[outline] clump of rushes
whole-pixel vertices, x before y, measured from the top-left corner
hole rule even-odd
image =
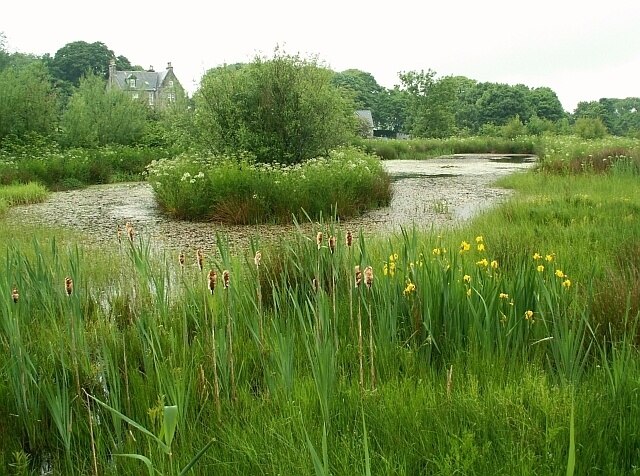
[[[196,260],[199,270],[201,271],[203,270],[204,260],[204,256],[202,251],[199,247],[196,252]]]
[[[208,276],[208,287],[211,294],[214,294],[215,289],[217,281],[217,274],[213,269],[209,271]]]
[[[367,307],[368,311],[369,323],[369,334],[370,368],[371,386],[372,390],[375,390],[376,382],[375,374],[374,355],[373,329],[372,318],[372,300],[370,299]],[[365,284],[370,292],[371,291],[374,278],[373,269],[370,265],[365,268],[364,275]]]
[[[19,299],[19,293],[17,287],[14,286],[12,290],[12,292],[11,296],[14,303],[17,303]]]
[[[66,277],[65,280],[65,289],[67,296],[71,296],[73,292],[73,281],[70,277]]]
[[[360,299],[358,299],[358,344],[359,366],[359,377],[360,389],[363,390],[364,388],[363,345],[362,328],[361,308]],[[354,270],[355,276],[355,285],[356,289],[360,292],[363,277],[362,272],[359,265],[356,265]]]

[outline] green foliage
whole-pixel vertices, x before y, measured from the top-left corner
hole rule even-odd
[[[256,58],[251,64],[240,66],[226,66],[209,71],[202,79],[201,86],[195,97],[197,111],[196,122],[204,143],[219,153],[236,154],[245,151],[254,155],[259,162],[294,164],[320,155],[341,144],[355,132],[356,122],[353,105],[341,95],[340,90],[331,84],[332,72],[318,64],[316,60],[281,54],[277,50],[272,59]]]
[[[23,137],[30,133],[49,134],[53,132],[56,124],[56,102],[46,69],[41,62],[35,62],[22,67],[11,67],[0,71],[0,142],[9,136]]]
[[[390,198],[390,186],[389,179],[378,159],[354,149],[338,149],[325,156],[292,166],[254,163],[248,157],[231,157],[219,156],[203,158],[186,156],[152,163],[149,168],[149,178],[160,204],[171,216],[183,219],[209,219],[226,223],[247,224],[275,222],[286,223],[295,218],[331,216],[336,213],[342,218],[357,215],[367,209],[387,203]]]
[[[107,79],[109,63],[112,58],[116,58],[116,64],[122,69],[126,69],[131,66],[128,60],[123,56],[116,57],[113,51],[108,48],[104,43],[100,42],[88,43],[84,41],[75,41],[65,45],[58,50],[50,62],[50,69],[55,79],[70,83],[75,86],[79,86],[82,78],[86,75],[95,75]]]
[[[123,91],[116,89],[107,89],[105,81],[97,75],[90,75],[80,80],[80,85],[70,99],[61,121],[62,134],[61,141],[65,146],[74,147],[94,147],[112,144],[131,145],[137,143],[143,135],[147,117],[147,109],[141,102],[133,100]]]
[[[158,147],[152,148],[117,146],[109,146],[93,149],[71,149],[61,150],[57,144],[35,139],[23,143],[18,141],[6,142],[4,148],[0,150],[0,185],[6,185],[36,181],[52,189],[63,189],[76,188],[87,185],[121,181],[142,179],[147,165],[153,160],[165,158],[169,155],[167,151]]]
[[[435,79],[436,72],[429,70],[425,74],[424,70],[419,73],[413,71],[399,74],[403,88],[409,95],[407,121],[409,125],[408,131],[415,137],[440,138],[451,136],[455,130],[455,113],[454,109],[456,89],[456,82],[450,78]]]
[[[503,126],[502,127],[502,134],[505,138],[510,139],[514,139],[518,137],[526,135],[527,131],[519,116],[516,115]]]
[[[584,139],[600,139],[605,137],[608,133],[607,128],[600,118],[581,117],[576,120],[574,127],[574,132],[580,137]]]
[[[422,139],[400,140],[376,139],[362,139],[354,142],[357,146],[362,148],[369,153],[375,154],[385,160],[393,160],[397,159],[406,160],[417,160],[446,155],[470,153],[537,154],[538,143],[530,137],[521,136],[513,140],[505,138],[498,133],[494,136],[483,136],[441,139]]]

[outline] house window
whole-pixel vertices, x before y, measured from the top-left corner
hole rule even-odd
[[[139,98],[139,94],[136,92],[132,94],[132,99],[137,100]]]
[[[135,88],[136,86],[136,78],[130,78],[129,81],[129,85],[131,88]]]
[[[149,97],[149,105],[154,105],[154,94],[153,92],[149,92],[148,99]]]
[[[170,87],[174,87],[174,82],[173,80],[169,80],[168,85]]]
[[[169,92],[167,95],[167,100],[170,104],[171,103],[175,102],[176,98],[175,93],[173,92]]]

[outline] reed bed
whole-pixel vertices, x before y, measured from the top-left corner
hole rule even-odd
[[[568,406],[577,394],[578,467],[593,463],[621,471],[635,462],[633,431],[624,432],[630,440],[599,457],[587,451],[586,431],[593,397],[586,390],[597,383],[614,401],[615,412],[638,414],[636,375],[620,371],[638,364],[631,331],[615,341],[596,339],[585,301],[580,296],[581,281],[571,273],[571,261],[549,250],[521,254],[504,264],[486,236],[478,235],[459,241],[409,229],[388,242],[368,243],[360,232],[339,229],[336,224],[321,225],[314,239],[301,232],[246,256],[231,256],[221,237],[215,252],[173,257],[154,255],[146,238],[135,234],[131,224],[106,274],[96,274],[94,256],[87,250],[33,241],[30,250],[8,246],[0,285],[6,292],[0,306],[2,357],[3,449],[0,461],[8,471],[22,463],[28,470],[45,465],[65,474],[139,474],[146,465],[150,473],[177,474],[186,467],[198,474],[276,473],[278,466],[296,474],[346,474],[355,468],[365,469],[365,448],[372,473],[427,471],[442,475],[462,464],[481,472],[498,463],[503,471],[539,467],[550,471],[565,464],[568,450]],[[495,427],[506,438],[521,437],[511,449],[490,432]],[[604,435],[622,430],[622,419],[601,430]],[[544,436],[543,427],[549,424],[557,434]],[[395,441],[407,447],[397,456]],[[439,426],[451,422],[452,428],[430,426],[430,418]],[[497,416],[488,408],[497,404]],[[441,435],[445,446],[435,445]]]

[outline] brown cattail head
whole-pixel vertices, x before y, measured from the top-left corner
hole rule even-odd
[[[371,266],[367,266],[364,271],[364,277],[366,286],[370,289],[373,283],[373,269]]]
[[[135,233],[134,229],[131,223],[129,222],[127,222],[125,226],[129,240],[132,242],[133,242]]]
[[[73,281],[70,277],[66,277],[65,280],[65,290],[67,295],[70,296],[73,292]]]
[[[262,256],[260,251],[257,251],[254,258],[254,262],[257,269],[260,265]]]
[[[217,281],[217,274],[214,270],[210,270],[208,276],[208,287],[212,295],[214,292]]]
[[[229,272],[228,270],[224,270],[223,273],[223,285],[224,289],[228,289],[229,287],[229,283],[230,279]]]
[[[360,286],[362,282],[362,273],[360,269],[360,266],[356,265],[355,268],[355,286],[356,288],[360,287]]]
[[[316,237],[316,241],[318,249],[320,249],[322,245],[323,238],[323,234],[322,232],[318,232]]]
[[[353,243],[353,237],[351,231],[347,231],[346,236],[346,243],[347,247],[351,247]]]
[[[330,252],[333,254],[335,252],[336,248],[336,241],[337,241],[335,236],[330,236],[329,241],[328,241]]]
[[[17,303],[19,299],[19,293],[17,287],[13,287],[11,296],[15,304],[16,303]]]
[[[183,268],[185,263],[185,257],[184,252],[181,251],[178,258],[180,266]]]
[[[198,247],[196,254],[197,265],[202,272],[204,261],[204,256],[202,250],[199,248]]]
[[[120,244],[122,240],[122,231],[119,224],[118,226],[117,224],[117,239]]]

